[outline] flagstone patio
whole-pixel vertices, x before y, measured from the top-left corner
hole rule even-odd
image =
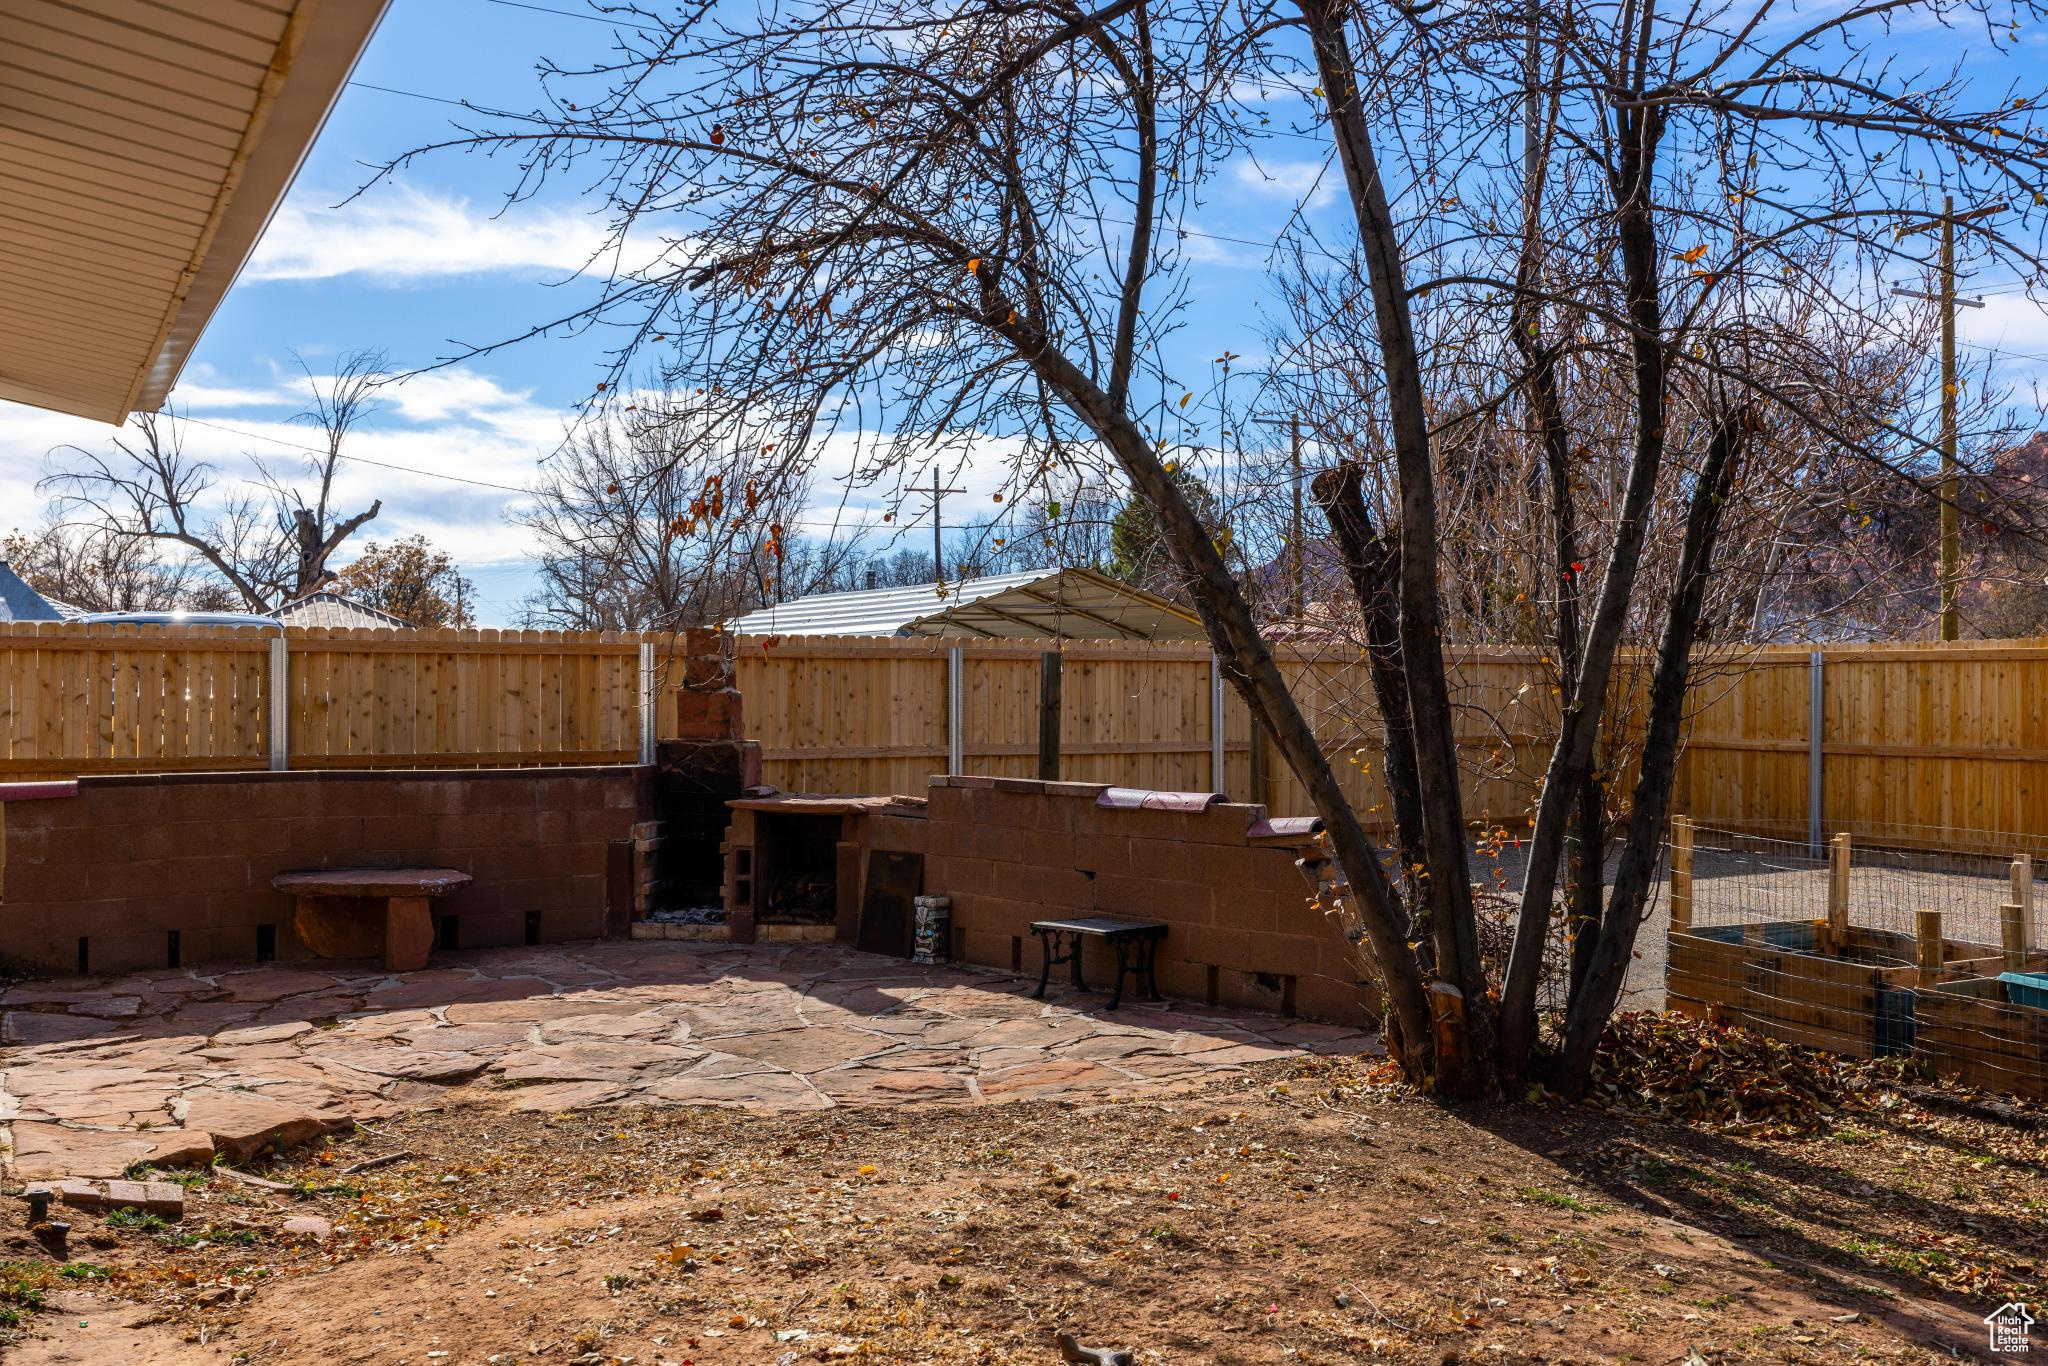
[[[547,1113],[624,1104],[738,1106],[778,1112],[911,1103],[969,1104],[1027,1098],[1132,1096],[1189,1086],[1252,1062],[1310,1053],[1377,1053],[1377,1038],[1360,1030],[1178,1003],[1132,1004],[1106,1015],[1098,993],[1031,1000],[1030,981],[981,969],[922,966],[827,945],[745,946],[637,942],[499,950],[438,957],[428,970],[396,976],[368,964],[225,966],[19,984],[0,994],[0,1121],[7,1122],[7,1165],[14,1178],[117,1175],[132,1163],[244,1162],[266,1150],[462,1094]]]

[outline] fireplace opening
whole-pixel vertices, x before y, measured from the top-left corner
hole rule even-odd
[[[834,925],[837,917],[837,851],[843,823],[840,815],[764,813],[758,819],[754,857],[754,874],[758,898],[757,923],[764,925]]]
[[[720,926],[727,920],[723,894],[722,848],[730,815],[727,803],[742,794],[746,763],[742,747],[731,743],[673,740],[661,742],[653,790],[658,836],[641,844],[645,858],[640,917],[656,924]]]

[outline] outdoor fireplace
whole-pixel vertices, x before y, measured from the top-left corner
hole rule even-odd
[[[837,940],[878,951],[909,954],[910,899],[921,889],[923,802],[901,797],[826,797],[764,793],[729,802],[732,812],[725,845],[725,912],[733,940]]]

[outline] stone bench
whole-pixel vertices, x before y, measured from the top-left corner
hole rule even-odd
[[[294,924],[302,941],[318,956],[330,958],[361,958],[382,955],[386,967],[393,972],[424,969],[436,937],[429,902],[472,882],[471,874],[448,868],[367,868],[314,870],[286,873],[272,879],[273,888],[296,897]]]

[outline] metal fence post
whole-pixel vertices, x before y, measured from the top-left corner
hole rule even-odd
[[[1056,781],[1060,778],[1060,748],[1063,681],[1063,655],[1058,651],[1046,651],[1041,654],[1040,679],[1038,776],[1041,780]]]
[[[964,743],[963,652],[960,646],[948,648],[947,696],[947,731],[948,775],[960,774],[964,765]]]
[[[1225,764],[1226,755],[1225,738],[1225,696],[1220,656],[1212,654],[1210,726],[1211,734],[1211,791],[1227,796]]]
[[[1811,856],[1818,858],[1822,856],[1824,808],[1824,761],[1823,746],[1825,694],[1823,652],[1816,648],[1810,654],[1809,781],[1809,843]]]
[[[657,725],[656,720],[656,674],[655,645],[649,641],[643,641],[639,648],[640,697],[639,718],[640,725],[639,746],[639,764],[652,765],[656,760]]]
[[[287,641],[281,632],[271,638],[266,683],[267,692],[269,767],[270,771],[285,771],[289,769],[288,704],[289,669]]]

